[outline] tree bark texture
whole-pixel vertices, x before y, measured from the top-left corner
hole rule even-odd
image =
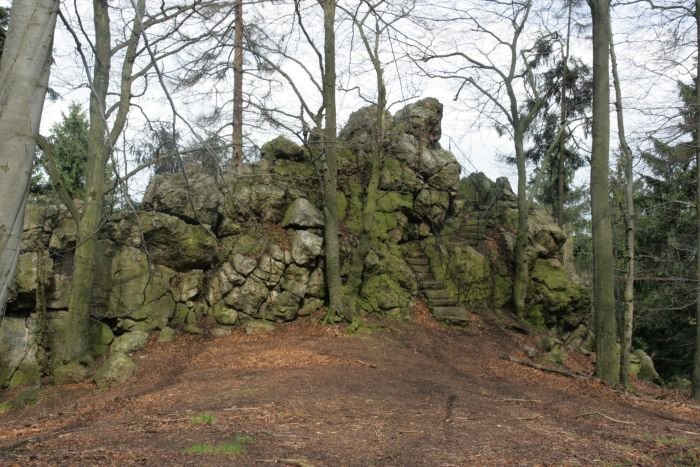
[[[515,276],[513,286],[513,303],[517,317],[524,318],[526,314],[525,308],[529,278],[529,266],[527,256],[529,221],[529,205],[526,190],[527,181],[524,145],[524,131],[522,123],[516,113],[514,127],[514,139],[518,179],[518,193],[517,197],[518,215],[518,225],[515,248]]]
[[[633,159],[632,151],[627,143],[624,121],[621,88],[613,39],[612,30],[609,30],[610,38],[610,53],[611,65],[615,94],[615,106],[617,121],[619,142],[624,165],[625,191],[625,261],[626,265],[624,290],[623,294],[624,306],[624,313],[622,319],[622,331],[620,369],[620,381],[624,388],[629,388],[629,378],[631,345],[633,332],[634,308],[635,249],[635,217],[634,194]]]
[[[62,357],[64,362],[84,362],[88,352],[89,307],[93,283],[92,279],[96,253],[97,235],[102,217],[105,187],[105,168],[109,154],[110,147],[105,118],[106,100],[108,91],[111,62],[111,46],[110,23],[108,7],[106,0],[93,0],[95,36],[95,60],[93,72],[89,111],[90,125],[88,136],[88,157],[85,194],[83,210],[78,229],[78,243],[74,257],[74,268],[69,306],[69,325],[66,338],[66,355]]]
[[[19,255],[25,208],[29,189],[36,143],[50,71],[53,38],[59,4],[58,0],[14,0],[12,6],[12,14],[0,66],[0,151],[0,315],[4,312],[10,288],[13,283]]]
[[[328,294],[329,298],[327,320],[333,320],[338,316],[344,317],[344,303],[340,268],[337,205],[337,145],[336,100],[335,94],[336,78],[335,53],[335,17],[336,7],[335,0],[322,0],[324,16],[324,63],[323,88],[325,119],[323,146],[324,153],[323,168],[324,218],[325,265]]]
[[[596,367],[596,376],[608,384],[613,385],[619,383],[619,362],[617,344],[614,287],[614,264],[611,219],[609,199],[609,158],[610,136],[609,109],[609,12],[610,8],[609,0],[589,0],[593,23],[593,111],[591,173],[590,181],[591,187],[592,232],[593,242],[593,301],[595,329]]]
[[[697,188],[696,213],[697,230],[696,253],[696,278],[697,282],[696,315],[696,341],[694,359],[693,372],[692,397],[697,400],[700,400],[700,56],[696,61],[695,97],[694,116],[694,143],[696,155]],[[696,0],[695,5],[696,35],[697,46],[700,53],[700,0]]]
[[[243,0],[236,0],[234,8],[235,19],[234,34],[233,86],[234,84],[232,131],[233,163],[235,168],[240,167],[243,161],[243,55]]]

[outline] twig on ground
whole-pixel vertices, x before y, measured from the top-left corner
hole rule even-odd
[[[528,399],[510,398],[506,398],[502,400],[504,401],[511,402],[524,402],[541,403],[541,401],[540,400]]]
[[[535,420],[539,419],[543,417],[542,415],[536,415],[538,416],[530,417],[521,417],[515,418],[515,420],[524,421],[528,421]]]
[[[508,354],[501,354],[501,359],[512,362],[532,368],[542,371],[556,374],[573,378],[580,379],[589,379],[588,376],[583,375],[571,372],[566,370],[553,368],[548,367],[531,362],[523,360],[517,359]]]
[[[680,432],[685,434],[697,436],[700,435],[700,433],[698,433],[681,429],[674,428],[672,427],[668,427],[669,429]]]
[[[378,367],[374,364],[368,363],[358,359],[357,358],[356,363],[360,363],[358,364],[366,366],[370,368],[376,368]]]
[[[580,418],[586,416],[588,416],[597,415],[614,422],[622,424],[633,425],[636,423],[634,422],[624,421],[615,419],[602,413],[598,412],[588,412],[586,413],[580,414],[575,417],[576,418]]]

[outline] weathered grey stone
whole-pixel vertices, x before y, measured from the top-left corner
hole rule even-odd
[[[287,208],[281,225],[286,228],[322,228],[324,224],[324,218],[322,213],[312,204],[306,198],[298,198]]]
[[[231,307],[250,316],[256,316],[260,307],[268,295],[268,287],[257,278],[251,277],[240,287],[235,288],[225,297],[224,302]]]
[[[52,375],[54,384],[60,385],[65,384],[79,383],[85,380],[89,377],[90,371],[88,367],[78,362],[71,362],[67,364],[54,367]]]
[[[107,352],[111,343],[114,341],[114,335],[110,327],[106,324],[94,319],[90,319],[89,334],[89,342],[91,355],[95,358]]]
[[[245,323],[244,327],[246,334],[250,335],[263,334],[275,331],[275,325],[270,322],[262,320],[250,320]]]
[[[110,225],[109,233],[112,239],[119,244],[140,248],[142,244],[142,237],[145,238],[151,260],[155,263],[165,266],[180,272],[185,272],[195,269],[209,269],[216,255],[217,249],[217,242],[215,237],[202,226],[188,224],[180,218],[160,212],[139,212],[138,223],[132,216]]]
[[[306,295],[317,298],[325,298],[325,278],[323,269],[320,267],[310,273],[308,280],[306,291]]]
[[[268,222],[277,223],[281,221],[284,213],[285,203],[285,190],[273,185],[267,184],[257,184],[252,187],[250,199],[250,207],[259,217],[264,222]]]
[[[257,267],[257,261],[254,259],[238,253],[233,255],[232,260],[233,265],[236,271],[246,277]]]
[[[449,206],[449,194],[443,191],[424,189],[419,192],[414,203],[414,209],[417,214],[430,221],[434,224],[440,224],[444,222]]]
[[[298,297],[303,298],[306,293],[307,287],[308,286],[310,273],[308,269],[292,264],[285,269],[285,271],[280,284],[283,290],[287,290]]]
[[[40,367],[38,359],[38,344],[36,340],[36,323],[34,318],[15,317],[5,315],[0,322],[0,388],[26,383],[36,383],[40,381]]]
[[[173,328],[169,327],[165,327],[160,331],[158,339],[158,342],[171,342],[175,340],[177,336],[177,330]]]
[[[148,340],[149,335],[147,332],[139,331],[135,331],[129,332],[115,338],[110,349],[112,353],[127,353],[142,350],[145,346]]]
[[[170,174],[158,174],[151,178],[143,198],[143,205],[146,210],[152,210],[167,213],[183,219],[190,223],[201,223],[212,226],[216,224],[219,216],[218,211],[219,205],[222,201],[223,196],[214,177],[201,173],[189,175],[186,180],[180,172]]]
[[[290,140],[282,136],[280,136],[264,144],[261,149],[261,158],[268,160],[274,160],[281,159],[285,160],[302,161],[306,158],[304,149]]]
[[[238,312],[234,309],[230,308],[226,306],[221,302],[213,307],[213,315],[217,323],[224,325],[230,326],[236,324],[238,317]]]
[[[147,258],[140,250],[130,247],[122,247],[112,261],[112,286],[108,307],[103,316],[97,317],[123,318],[122,325],[124,329],[130,329],[146,331],[166,326],[175,311],[175,302],[171,294],[171,281],[175,276],[175,272],[165,267],[157,265],[149,271]]]
[[[267,301],[261,307],[259,316],[264,319],[272,321],[290,321],[295,318],[300,307],[300,298],[288,291],[279,292],[272,291]]]
[[[641,349],[638,349],[633,352],[635,358],[638,362],[638,368],[636,376],[640,379],[646,380],[654,382],[659,382],[661,381],[660,377],[655,368],[652,358]]]
[[[437,146],[441,137],[441,123],[443,112],[443,106],[436,98],[426,98],[408,105],[396,113],[394,118],[397,131],[410,134],[423,144],[430,146]]]
[[[124,353],[112,353],[109,358],[105,361],[97,371],[94,378],[97,387],[101,389],[107,388],[125,382],[135,374],[137,370],[136,364]]]
[[[179,274],[173,279],[172,289],[175,301],[185,302],[194,298],[197,297],[202,289],[204,280],[204,271],[197,269],[188,272]]]
[[[272,287],[278,284],[284,272],[285,263],[273,259],[270,255],[266,254],[259,260],[257,269],[253,273],[253,275],[265,283],[268,287]]]
[[[292,258],[295,263],[299,265],[304,265],[309,263],[322,254],[323,250],[323,238],[309,231],[296,231],[292,233]]]

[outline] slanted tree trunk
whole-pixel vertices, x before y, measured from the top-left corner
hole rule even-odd
[[[692,397],[697,400],[700,400],[700,56],[696,61],[695,97],[694,120],[695,125],[694,132],[694,143],[696,154],[697,189],[696,198],[696,206],[697,210],[696,214],[697,230],[696,255],[696,267],[697,293],[698,297],[696,300],[696,342],[694,358],[693,374]],[[696,37],[699,53],[700,51],[700,0],[696,0],[695,5]]]
[[[611,385],[618,384],[619,377],[614,289],[614,265],[609,197],[609,143],[610,135],[609,112],[609,0],[588,0],[592,15],[593,26],[593,111],[591,171],[591,197],[593,252],[593,298],[595,330],[596,366],[596,376]]]
[[[620,381],[624,388],[629,388],[629,375],[631,346],[633,330],[634,308],[635,249],[635,224],[633,164],[633,155],[626,138],[622,102],[621,88],[612,33],[610,28],[610,53],[611,65],[615,94],[615,106],[617,121],[619,142],[624,164],[625,190],[625,201],[626,205],[624,214],[626,231],[625,244],[625,258],[626,262],[625,283],[623,295],[624,303],[624,312],[622,322],[621,358],[620,363]]]
[[[345,313],[340,268],[337,207],[337,146],[336,101],[335,95],[336,77],[335,54],[335,17],[336,7],[335,0],[322,0],[324,16],[324,54],[323,97],[325,116],[325,122],[323,142],[324,157],[322,163],[322,170],[324,201],[324,228],[326,281],[329,299],[326,321],[333,321],[339,316],[346,318]]]
[[[233,129],[232,135],[233,157],[233,162],[234,168],[238,169],[242,163],[243,159],[243,52],[243,0],[236,0],[234,8],[235,20],[233,74],[234,93],[233,98],[233,117],[232,121]]]
[[[12,14],[0,66],[0,143],[0,315],[5,311],[9,289],[13,282],[18,259],[26,203],[28,195],[36,143],[49,76],[53,38],[59,4],[58,0],[14,0],[12,6]]]
[[[92,291],[97,238],[97,233],[103,213],[105,185],[105,170],[110,148],[106,127],[105,112],[111,62],[111,47],[110,22],[107,2],[103,0],[93,0],[95,36],[95,60],[93,72],[89,111],[90,125],[88,136],[88,156],[84,204],[78,230],[78,243],[74,257],[74,268],[69,306],[69,326],[66,338],[66,355],[62,357],[64,362],[88,362],[88,352],[89,306]]]

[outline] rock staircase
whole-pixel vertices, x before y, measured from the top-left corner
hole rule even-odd
[[[461,244],[466,244],[473,247],[477,247],[481,241],[485,240],[485,234],[488,226],[486,221],[476,218],[471,215],[462,215],[462,216],[450,219],[446,222],[446,226],[452,224],[452,228],[455,233],[451,237],[450,241],[457,241]]]
[[[465,325],[469,323],[469,312],[463,307],[459,305],[458,301],[442,282],[437,280],[432,271],[428,257],[421,251],[415,249],[410,256],[405,259],[407,264],[411,267],[416,277],[420,294],[424,297],[431,312],[436,319],[450,324]]]

